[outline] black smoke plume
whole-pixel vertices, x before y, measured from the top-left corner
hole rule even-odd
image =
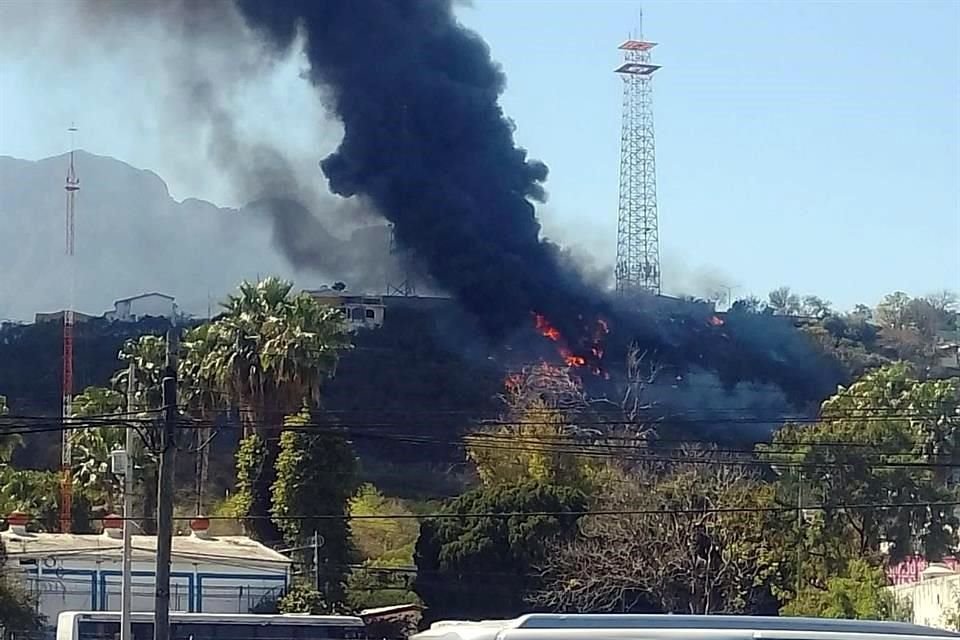
[[[506,81],[482,39],[456,24],[450,2],[432,0],[298,1],[271,3],[250,0],[238,3],[251,25],[263,29],[279,48],[291,46],[301,25],[305,32],[313,82],[325,88],[330,105],[342,120],[345,132],[340,148],[321,163],[332,191],[345,197],[362,195],[394,224],[398,240],[424,260],[437,282],[473,313],[492,336],[500,337],[529,321],[532,311],[546,314],[562,324],[573,309],[588,314],[597,301],[575,273],[561,269],[556,248],[540,239],[540,229],[531,200],[542,201],[547,168],[513,143],[513,127],[497,103]]]
[[[725,382],[756,378],[777,382],[796,397],[816,398],[829,391],[834,380],[789,327],[763,327],[736,317],[722,327],[697,314],[666,317],[620,306],[591,286],[563,260],[558,247],[541,238],[533,202],[543,202],[547,167],[514,143],[513,126],[498,104],[506,79],[482,38],[458,24],[450,0],[285,0],[281,2],[237,0],[242,15],[278,49],[285,50],[302,34],[311,67],[310,78],[342,121],[345,133],[339,148],[320,163],[332,191],[344,197],[361,196],[394,224],[398,240],[416,253],[440,286],[455,296],[493,338],[501,338],[530,323],[534,312],[547,317],[575,352],[588,353],[595,336],[597,317],[610,319],[616,341],[636,340],[662,361],[716,370]]]

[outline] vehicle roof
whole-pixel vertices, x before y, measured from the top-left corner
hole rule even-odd
[[[489,620],[477,622],[453,621],[438,622],[431,626],[429,635],[452,634],[464,636],[484,635],[480,631],[496,628],[500,630],[523,629],[538,630],[551,629],[669,629],[783,631],[886,634],[905,636],[960,637],[960,633],[906,623],[881,621],[721,615],[605,614],[594,615],[586,614],[528,614],[515,619],[498,621]]]
[[[364,626],[363,619],[353,616],[290,614],[251,614],[170,612],[171,621],[209,621],[215,619],[226,619],[241,622],[261,623],[275,622],[280,618],[295,624],[343,624]],[[67,611],[60,613],[60,618],[67,616],[82,616],[94,619],[108,619],[119,618],[119,611]],[[152,621],[154,613],[150,612],[131,612],[131,618],[138,621],[143,620]]]

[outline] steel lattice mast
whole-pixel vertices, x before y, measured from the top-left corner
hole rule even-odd
[[[651,81],[654,73],[660,66],[651,63],[651,49],[657,44],[646,40],[628,40],[618,48],[624,52],[624,63],[614,71],[624,79],[617,250],[615,274],[617,292],[623,296],[643,291],[659,294],[661,287],[655,165],[655,152]]]
[[[69,287],[69,298],[67,307],[64,312],[63,327],[62,413],[63,427],[62,433],[61,452],[60,532],[70,533],[72,525],[72,501],[73,493],[71,465],[72,459],[71,432],[69,428],[69,421],[72,417],[73,376],[74,296],[75,266],[72,259],[74,252],[74,225],[76,193],[80,188],[74,165],[74,147],[72,139],[65,185],[66,196],[65,217],[65,248]],[[76,131],[76,127],[70,127],[71,137]]]

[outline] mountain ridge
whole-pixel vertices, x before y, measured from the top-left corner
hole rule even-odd
[[[269,275],[290,279],[307,288],[345,277],[335,260],[330,274],[294,266],[277,247],[272,217],[262,211],[224,207],[196,197],[174,198],[162,177],[150,169],[139,168],[119,159],[79,150],[75,152],[75,164],[80,181],[75,220],[76,254],[69,259],[64,252],[64,185],[69,153],[31,161],[0,154],[0,224],[5,231],[0,237],[0,320],[32,321],[35,313],[71,308],[98,316],[117,299],[153,289],[175,296],[183,311],[202,316],[241,281]],[[319,236],[310,232],[324,229],[320,219],[303,221],[305,238],[324,237],[343,252],[359,241],[360,253],[375,253],[381,241],[388,246],[380,226],[369,227],[344,240],[331,234]]]

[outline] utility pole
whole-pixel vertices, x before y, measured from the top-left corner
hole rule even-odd
[[[796,590],[795,597],[798,597],[802,587],[802,563],[803,535],[803,473],[800,471],[798,481],[797,514],[798,537],[797,552],[797,567]]]
[[[177,421],[177,357],[179,345],[179,334],[174,327],[168,330],[166,338],[166,357],[164,377],[162,382],[163,424],[160,434],[160,451],[158,488],[156,566],[155,574],[156,582],[154,613],[154,640],[170,640],[169,611],[170,588],[171,551],[173,528],[173,475],[176,449],[175,436]]]
[[[319,592],[320,590],[320,580],[319,557],[319,550],[320,546],[318,533],[316,529],[313,534],[313,554],[314,576],[315,589]]]
[[[132,558],[132,529],[133,525],[132,516],[135,431],[132,424],[126,425],[124,477],[123,482],[123,537],[122,560],[121,627],[120,640],[132,640],[130,614],[131,610],[132,576],[131,570]],[[128,419],[132,419],[135,409],[135,365],[131,360],[128,370],[126,409]]]

